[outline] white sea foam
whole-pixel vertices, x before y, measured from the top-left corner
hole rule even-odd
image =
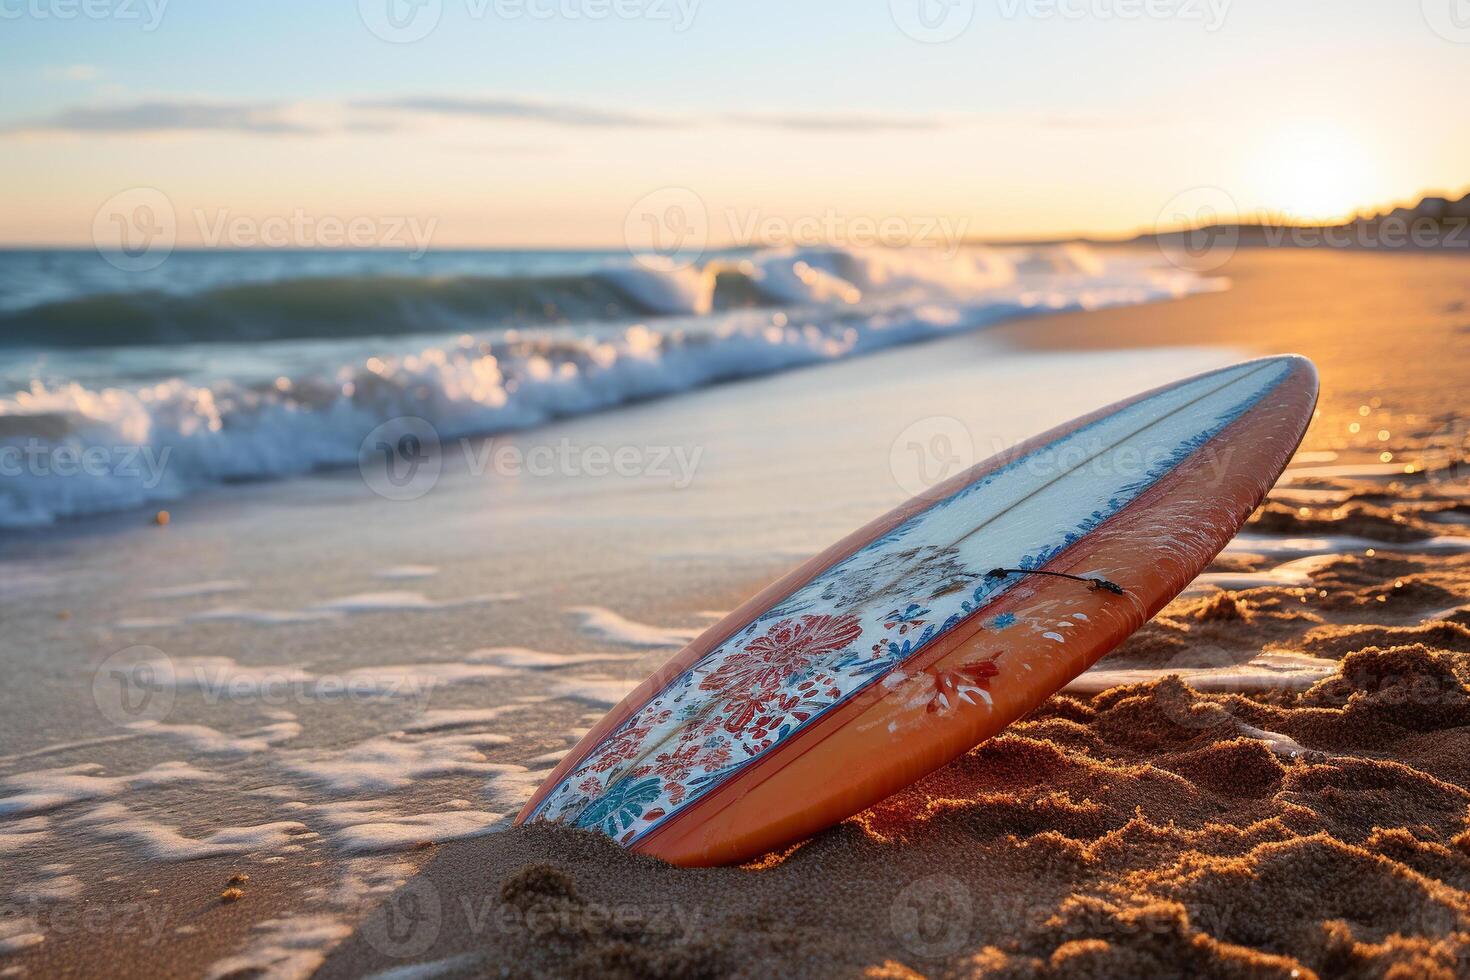
[[[180,617],[132,617],[119,620],[115,626],[128,629],[155,629],[202,623],[238,623],[271,626],[331,621],[358,614],[400,612],[432,612],[518,599],[520,594],[508,592],[441,599],[433,599],[418,592],[393,590],[359,593],[319,602],[298,610],[269,610],[227,605],[203,610]],[[213,592],[200,592],[205,596]]]
[[[352,932],[351,926],[331,916],[323,915],[299,915],[259,922],[253,928],[252,940],[243,951],[214,963],[205,975],[206,980],[221,980],[225,978],[244,976],[259,977],[263,980],[294,980],[310,976],[324,961],[329,950]]]
[[[330,793],[345,795],[398,790],[425,779],[462,775],[489,775],[508,770],[506,765],[489,762],[482,750],[508,744],[513,740],[508,736],[496,733],[468,733],[414,737],[404,732],[395,732],[366,740],[339,751],[315,751],[289,754],[281,761],[284,768],[320,786]]]
[[[414,580],[434,577],[440,572],[436,566],[410,564],[386,567],[378,569],[373,573],[375,577],[387,580]]]
[[[1384,541],[1349,535],[1337,535],[1314,537],[1283,537],[1241,532],[1225,548],[1225,552],[1266,555],[1284,559],[1321,555],[1360,554],[1370,549],[1378,551],[1447,554],[1470,552],[1470,537],[1441,536],[1417,541]]]
[[[498,828],[504,818],[503,814],[459,808],[431,813],[403,814],[381,801],[347,801],[311,808],[315,817],[335,828],[329,836],[334,846],[347,853],[372,853],[412,848],[424,842],[441,842],[482,835]]]
[[[609,708],[619,703],[638,685],[639,681],[621,678],[577,678],[557,681],[554,690],[557,697],[579,701],[592,705]]]
[[[746,278],[764,306],[723,312],[713,310],[718,275],[730,267],[662,271],[635,265],[596,273],[645,309],[669,315],[634,326],[597,325],[515,337],[495,330],[415,353],[402,353],[403,343],[355,338],[332,341],[334,354],[323,364],[299,368],[291,346],[256,345],[251,362],[274,357],[284,371],[273,385],[249,376],[174,377],[153,384],[98,386],[58,379],[0,398],[0,416],[11,419],[0,449],[20,459],[19,471],[0,482],[0,526],[39,525],[61,518],[172,500],[219,481],[289,476],[322,467],[355,464],[368,433],[389,420],[410,416],[429,420],[441,440],[502,431],[730,380],[828,361],[981,326],[1030,312],[1098,308],[1180,297],[1224,284],[1133,256],[1101,256],[1072,246],[1020,253],[967,249],[947,258],[937,250],[768,251],[732,270]]]
[[[567,611],[579,617],[583,631],[599,639],[622,645],[641,647],[683,647],[703,632],[703,628],[662,627],[632,621],[608,609],[590,606],[571,607]]]
[[[162,737],[182,743],[186,747],[205,755],[247,755],[263,752],[274,746],[290,741],[301,733],[301,725],[293,720],[280,720],[240,735],[230,735],[210,727],[196,724],[167,724],[155,721],[144,721],[131,724],[128,728],[144,735]]]
[[[496,664],[461,661],[363,666],[337,673],[317,673],[298,665],[243,665],[228,656],[148,659],[151,688],[202,694],[208,703],[231,701],[277,705],[349,698],[404,699],[421,700],[440,687],[508,676],[514,671]],[[199,746],[215,739],[207,730],[191,730],[183,726],[134,727],[135,733],[193,737]],[[245,737],[249,739],[267,738],[267,746],[284,740],[292,730],[289,714],[275,719],[279,723]],[[219,735],[218,745],[224,746],[226,738]]]
[[[559,654],[520,648],[495,648],[472,653],[468,659],[472,662],[497,664],[505,667],[523,670],[542,671],[591,664],[634,661],[640,659],[641,654]]]
[[[550,774],[551,769],[530,769],[520,766],[507,767],[487,781],[483,794],[493,807],[514,813],[518,811]]]
[[[143,593],[142,598],[147,599],[161,600],[209,596],[244,590],[249,587],[248,583],[240,580],[211,580],[196,583],[153,589]]]
[[[153,861],[172,862],[279,850],[295,841],[312,838],[308,826],[298,822],[286,821],[250,826],[222,828],[198,839],[188,837],[161,821],[139,815],[120,803],[108,802],[94,808],[81,817],[77,824],[97,837],[120,840],[133,846]]]
[[[1339,559],[1341,555],[1335,553],[1308,555],[1288,561],[1268,570],[1257,572],[1234,572],[1206,573],[1197,577],[1180,595],[1187,597],[1209,593],[1215,589],[1238,590],[1265,587],[1299,587],[1309,585],[1314,574],[1322,568]]]
[[[1214,693],[1254,693],[1280,691],[1301,691],[1338,672],[1339,662],[1296,653],[1267,651],[1242,664],[1213,667],[1122,668],[1095,666],[1074,679],[1063,690],[1068,693],[1090,696],[1116,686],[1147,683],[1172,674],[1197,690]]]
[[[500,593],[465,597],[456,599],[434,600],[416,592],[400,591],[382,591],[356,594],[316,604],[311,609],[327,612],[342,613],[434,611],[488,603],[514,600],[519,597],[517,593]]]
[[[13,795],[0,797],[0,816],[23,815],[45,812],[80,802],[110,798],[130,791],[188,782],[213,782],[222,779],[219,775],[201,770],[185,762],[168,762],[135,774],[111,777],[98,775],[104,768],[93,763],[13,775],[0,782],[0,790],[17,790]]]
[[[12,898],[22,902],[48,904],[68,901],[81,895],[84,890],[84,883],[77,876],[67,873],[72,869],[70,865],[61,864],[44,866],[40,869],[42,876],[35,880],[21,884],[14,888],[11,893]]]
[[[7,822],[0,826],[0,855],[29,848],[39,844],[47,838],[50,824],[49,817],[39,816]]]
[[[538,698],[530,701],[482,709],[437,709],[425,711],[418,719],[405,725],[403,731],[420,733],[441,731],[454,728],[475,727],[487,724],[511,712],[524,710],[544,699]]]
[[[468,953],[432,961],[405,965],[370,974],[365,980],[432,980],[450,973],[457,974],[466,973],[482,963],[483,957],[479,954]]]
[[[265,610],[234,606],[222,606],[195,613],[179,619],[171,620],[160,618],[145,621],[150,627],[160,627],[176,625],[183,623],[242,623],[260,625],[290,625],[322,621],[335,618],[333,614],[325,610],[290,611],[286,610]],[[132,624],[135,628],[139,621],[133,620]]]
[[[14,918],[0,919],[0,955],[13,953],[40,944],[46,939],[35,919],[26,916]]]

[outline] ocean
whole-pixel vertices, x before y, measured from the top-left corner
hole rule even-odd
[[[1030,313],[1136,304],[1219,288],[1224,283],[1169,266],[1158,252],[1064,246],[883,249],[795,248],[715,251],[687,263],[610,251],[176,251],[155,268],[138,270],[123,256],[84,251],[0,251],[0,527],[36,526],[85,515],[167,503],[221,482],[277,478],[358,462],[364,452],[404,437],[455,438],[527,428],[548,421],[977,328]]]

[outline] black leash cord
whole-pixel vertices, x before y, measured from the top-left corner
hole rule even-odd
[[[1103,590],[1121,596],[1126,595],[1126,590],[1120,585],[1104,578],[1091,578],[1053,571],[1020,569],[1016,568],[996,568],[991,570],[986,574],[986,578],[1002,578],[1012,574],[1025,575],[1040,575],[1067,579],[1088,584],[1092,591]]]

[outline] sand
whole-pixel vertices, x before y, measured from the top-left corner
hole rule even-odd
[[[1228,268],[1233,290],[1144,308],[1032,319],[963,337],[628,408],[508,438],[513,445],[669,446],[703,451],[696,479],[509,478],[448,463],[436,490],[416,503],[375,498],[353,472],[226,488],[172,505],[166,528],[139,512],[4,539],[0,665],[12,692],[0,721],[0,794],[37,810],[0,815],[0,968],[29,975],[326,976],[542,976],[1275,975],[1454,976],[1469,972],[1470,760],[1467,711],[1470,502],[1462,469],[1470,383],[1470,288],[1461,256],[1242,252]],[[890,453],[906,425],[951,416],[975,435],[977,457],[1136,390],[1254,353],[1309,354],[1322,370],[1322,409],[1284,484],[1201,582],[1099,666],[1139,681],[1055,698],[1034,716],[909,790],[757,867],[687,871],[634,856],[593,835],[543,827],[495,832],[578,731],[699,628],[796,562],[908,496]],[[238,685],[229,698],[184,685],[154,728],[122,728],[92,683],[114,655],[152,646],[179,668]],[[362,682],[370,700],[324,695],[329,686]]]
[[[1470,972],[1470,616],[1470,556],[1415,551],[1416,543],[1463,536],[1470,498],[1452,452],[1463,452],[1470,365],[1470,312],[1461,257],[1241,253],[1228,269],[1234,290],[1167,306],[1024,322],[996,332],[1017,345],[1065,347],[1211,343],[1312,356],[1322,370],[1323,399],[1299,468],[1293,487],[1323,491],[1313,506],[1273,498],[1247,532],[1274,537],[1365,537],[1371,544],[1322,561],[1304,586],[1267,585],[1179,600],[1114,654],[1104,667],[1151,667],[1160,678],[1083,697],[1059,696],[1012,729],[904,792],[800,845],[745,868],[683,870],[631,854],[593,834],[537,825],[443,847],[426,869],[339,947],[320,975],[341,978],[415,962],[433,964],[433,975],[575,976],[1341,976],[1456,977]],[[1337,672],[1306,688],[1201,694],[1167,673],[1171,667],[1246,663],[1263,652],[1296,653],[1337,662]],[[1235,548],[1212,571],[1246,573],[1271,563]]]

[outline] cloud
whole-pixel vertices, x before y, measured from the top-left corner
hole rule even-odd
[[[72,135],[144,135],[201,132],[278,136],[308,136],[395,131],[416,124],[429,124],[449,118],[490,123],[527,124],[566,128],[689,129],[712,126],[755,127],[818,134],[850,134],[934,130],[977,121],[970,117],[803,112],[738,112],[695,117],[507,97],[421,95],[330,103],[226,103],[168,100],[67,108],[43,117],[0,126],[0,135],[67,134]]]
[[[96,66],[84,64],[75,64],[71,65],[46,67],[42,72],[43,79],[52,80],[80,82],[94,80],[101,76],[101,71]]]
[[[436,115],[444,115],[484,119],[534,122],[573,127],[612,127],[673,128],[684,124],[671,118],[575,105],[506,98],[449,97],[418,96],[358,102],[352,104],[355,108]]]
[[[51,115],[5,127],[0,133],[60,133],[83,134],[157,133],[187,131],[242,132],[263,135],[314,135],[329,131],[328,127],[289,118],[281,106],[267,104],[180,102],[153,101],[128,105],[65,109]]]
[[[927,116],[894,116],[806,113],[734,113],[720,117],[723,121],[738,125],[755,126],[814,132],[847,132],[858,133],[892,131],[934,130],[948,127],[949,123],[937,117]]]

